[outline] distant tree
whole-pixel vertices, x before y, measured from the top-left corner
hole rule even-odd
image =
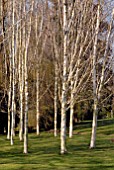
[[[103,57],[103,62],[101,68],[101,73],[96,69],[97,67],[97,54],[98,42],[98,38],[100,22],[100,4],[98,4],[97,16],[96,27],[94,44],[93,57],[93,89],[94,105],[93,117],[92,132],[90,144],[90,148],[94,148],[95,146],[96,136],[97,120],[98,111],[98,107],[101,97],[101,93],[103,86],[104,85],[107,80],[108,82],[109,76],[106,80],[105,71],[107,66],[106,63],[108,55],[109,49],[109,44],[111,33],[111,32],[113,25],[113,19],[114,15],[112,12],[112,17],[111,21],[109,25],[109,29],[107,31],[106,39],[106,43],[104,52]],[[97,71],[99,72],[97,77]]]

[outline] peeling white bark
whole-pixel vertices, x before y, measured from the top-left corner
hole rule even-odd
[[[30,39],[31,29],[31,25],[32,17],[33,7],[34,1],[32,0],[31,5],[31,9],[29,21],[28,26],[28,35],[24,36],[26,37],[25,40],[26,40],[25,42],[25,46],[24,61],[24,95],[25,95],[24,97],[25,101],[24,116],[24,153],[27,154],[28,152],[28,69],[27,65],[28,57],[28,50]],[[24,5],[24,9],[25,7],[26,2]]]
[[[93,119],[92,126],[92,131],[90,144],[90,148],[94,148],[95,146],[96,137],[97,121],[98,105],[97,90],[97,86],[96,82],[97,84],[96,80],[97,82],[96,76],[97,78],[96,71],[96,63],[97,51],[98,35],[99,31],[100,19],[100,5],[98,5],[97,14],[97,18],[96,29],[94,46],[93,57],[93,89],[94,105]]]
[[[13,24],[12,33],[12,96],[11,111],[12,118],[11,121],[11,145],[13,145],[14,141],[13,142],[13,137],[15,133],[14,130],[14,116],[15,112],[14,114],[15,105],[14,107],[15,103],[15,41],[14,43],[15,39],[15,26],[14,28],[15,20],[15,0],[13,0],[13,4],[11,5],[13,5],[12,10],[12,26]]]
[[[67,0],[63,0],[63,30],[64,34],[63,32],[64,38],[64,52],[63,56],[64,54],[63,59],[63,75],[62,90],[61,105],[61,154],[65,154],[67,150],[66,149],[66,112],[67,96],[67,56],[68,58],[67,53],[67,34],[68,34],[67,30],[68,32],[67,27]]]
[[[37,78],[36,87],[37,91],[36,92],[36,112],[37,110],[36,119],[36,132],[38,136],[40,133],[39,119],[40,117],[40,93],[39,95],[40,89],[40,78],[39,80],[40,77],[39,70],[37,70],[36,77]]]
[[[22,52],[23,51],[22,48],[25,47],[24,41],[22,41],[22,37],[26,35],[25,34],[24,31],[22,35],[22,30],[20,30],[19,37],[19,84],[20,98],[20,122],[19,137],[20,141],[24,140],[23,139],[23,98],[24,88],[23,90],[24,86],[24,64]],[[21,1],[20,4],[20,10],[21,12],[22,5]],[[22,15],[20,11],[20,15],[22,18],[21,14]],[[21,21],[21,25],[22,27],[22,23]]]
[[[57,134],[57,108],[58,96],[57,98],[58,94],[58,73],[57,64],[55,61],[55,81],[54,94],[54,135],[56,138]]]
[[[69,137],[72,138],[73,134],[73,122],[74,108],[74,99],[73,88],[73,84],[74,84],[72,80],[71,81],[71,97],[70,101],[71,99],[70,104],[70,116],[69,129]]]

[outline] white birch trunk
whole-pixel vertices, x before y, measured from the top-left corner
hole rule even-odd
[[[61,107],[61,154],[65,154],[67,150],[66,149],[66,110],[67,98],[66,100],[67,96],[67,30],[68,32],[67,27],[67,0],[63,0],[63,30],[64,34],[63,32],[64,36],[64,49],[63,64],[63,72],[62,93],[61,104],[62,102]]]
[[[24,87],[25,99],[25,103],[24,118],[24,153],[27,154],[28,152],[28,81],[27,66],[27,52],[25,52],[25,55],[24,68],[25,73],[24,74],[25,88]]]
[[[70,101],[71,99],[70,104],[70,116],[69,129],[69,137],[72,138],[73,134],[73,120],[74,110],[74,106],[73,102],[74,104],[74,99],[73,86],[74,82],[73,84],[73,80],[71,80],[71,97]]]
[[[91,139],[90,148],[91,149],[95,147],[96,137],[97,123],[97,118],[98,110],[98,106],[97,99],[95,100],[94,98],[94,107],[93,116],[92,129]]]
[[[24,97],[25,101],[24,116],[24,153],[27,154],[28,152],[28,69],[27,65],[28,57],[28,49],[30,40],[31,28],[31,23],[33,8],[34,1],[32,0],[31,5],[31,10],[30,17],[28,23],[28,29],[29,27],[28,31],[28,35],[27,35],[25,30],[25,39],[26,40],[25,42],[25,46],[24,61],[24,86],[25,84],[24,88],[24,92],[25,96],[24,95],[25,99]],[[25,27],[24,29],[26,30]],[[25,2],[24,6],[25,4],[26,4]],[[25,10],[25,6],[24,7]]]
[[[73,122],[74,108],[74,90],[77,86],[78,82],[79,66],[81,61],[80,59],[80,55],[77,61],[77,67],[75,75],[73,75],[72,71],[73,73],[73,60],[71,65],[70,68],[71,77],[68,78],[71,79],[71,91],[70,106],[70,115],[69,130],[69,137],[72,138],[73,134]],[[71,59],[74,60],[74,59],[75,58]]]
[[[37,112],[36,117],[36,132],[38,136],[40,132],[39,124],[40,110],[40,99],[39,101],[40,97],[39,91],[40,89],[39,90],[40,82],[39,77],[40,79],[39,75],[40,77],[39,73],[39,69],[38,68],[36,75],[37,73],[36,77],[37,75],[36,89],[37,89],[36,96],[36,108]]]
[[[11,131],[11,105],[12,99],[11,95],[12,91],[12,49],[11,51],[12,47],[12,41],[10,37],[10,33],[12,32],[9,32],[8,35],[9,42],[8,46],[9,50],[9,77],[10,75],[9,80],[9,84],[8,99],[8,126],[7,139],[9,140],[10,139]],[[11,4],[10,6],[11,2],[9,2],[8,5],[9,15],[8,20],[10,20],[10,16]]]
[[[23,151],[26,155],[28,152],[28,76],[27,61],[27,56],[28,52],[27,54],[28,50],[27,43],[26,26],[24,22],[23,32],[24,44],[24,101],[25,99],[24,106],[24,151]],[[24,0],[24,4],[22,5],[24,5],[23,10],[24,14],[26,11],[26,6],[25,8],[26,4],[26,0]]]
[[[9,141],[10,137],[10,125],[11,127],[10,122],[11,118],[10,115],[11,108],[10,110],[11,100],[11,89],[9,87],[8,98],[8,127],[7,138]]]
[[[13,143],[14,129],[14,111],[15,97],[15,44],[14,40],[15,36],[15,30],[14,26],[15,22],[15,13],[14,15],[15,9],[14,11],[15,5],[15,0],[13,0],[13,4],[11,5],[13,5],[12,14],[12,26],[13,24],[12,33],[12,102],[11,106],[12,110],[11,108],[12,115],[11,124],[11,145],[13,145],[14,141]]]
[[[58,73],[57,64],[55,61],[55,81],[54,94],[54,135],[56,138],[57,134],[57,100],[58,102],[57,98],[58,99],[57,95],[58,96],[57,94],[58,90]]]
[[[23,60],[23,56],[22,59],[22,63],[21,61],[22,64],[22,69],[20,81],[20,126],[19,137],[21,142],[23,139],[23,94],[24,80],[24,76],[23,78],[24,72],[24,68],[23,67],[24,67],[23,63],[24,65]]]
[[[100,5],[98,5],[97,13],[97,17],[96,30],[95,41],[94,45],[93,58],[93,89],[94,105],[93,118],[92,127],[92,131],[90,144],[90,148],[94,148],[95,146],[96,137],[97,121],[98,105],[97,90],[97,86],[96,82],[97,84],[96,80],[97,82],[96,77],[97,77],[96,72],[96,63],[97,51],[98,35],[99,31],[100,17]]]
[[[16,124],[15,126],[16,122],[15,118],[16,114],[16,103],[14,98],[14,107],[13,105],[14,109],[14,113],[13,122],[14,126],[13,124],[14,129],[13,132],[13,136],[15,136],[15,128]],[[14,84],[14,96],[15,94],[15,82]]]
[[[40,69],[39,71],[41,59],[40,57],[38,62],[40,63],[37,63],[37,67],[36,71],[37,69],[36,74],[36,134],[39,135],[40,133],[40,127],[39,122],[40,124],[39,120],[40,116]],[[40,37],[41,39],[42,32],[41,32],[43,25],[43,19],[41,19],[40,32],[38,36],[38,12],[36,15],[35,27],[36,39],[36,45],[35,52],[34,56],[37,57],[38,48]]]
[[[10,129],[11,129],[11,124],[10,121],[11,121],[11,113],[10,112],[11,112],[11,91],[12,91],[12,64],[11,63],[13,62],[11,60],[12,60],[10,55],[10,80],[9,80],[10,82],[9,82],[9,92],[8,92],[8,132],[7,132],[7,139],[10,139]],[[11,55],[11,54],[10,54]]]
[[[19,137],[20,141],[24,140],[23,139],[23,94],[24,80],[24,64],[22,52],[22,47],[23,49],[22,45],[25,47],[24,41],[22,41],[22,31],[20,30],[19,38],[19,42],[20,46],[19,47],[19,83],[20,97],[20,122]],[[21,12],[22,5],[20,2],[20,10]],[[20,11],[20,15],[23,15],[21,13]],[[22,23],[21,21],[21,25],[22,27]],[[25,37],[25,32],[24,35]]]

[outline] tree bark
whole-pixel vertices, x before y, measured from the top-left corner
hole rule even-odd
[[[57,134],[57,104],[58,100],[56,99],[58,99],[57,95],[58,96],[57,92],[58,94],[58,73],[57,64],[55,61],[55,80],[54,93],[54,135],[56,138]]]
[[[24,90],[23,92],[24,88],[23,90],[24,86],[24,63],[23,54],[23,50],[21,50],[25,47],[25,43],[26,42],[22,41],[22,37],[25,36],[25,33],[20,30],[19,37],[19,82],[20,98],[20,122],[19,137],[20,141],[24,140],[23,139],[23,96]],[[22,4],[20,1],[20,8],[19,6],[20,10],[20,16],[22,19],[22,11],[21,13],[22,8]],[[22,22],[20,24],[22,27]]]
[[[12,33],[12,102],[11,106],[12,110],[11,108],[12,115],[11,113],[12,117],[11,122],[11,145],[13,145],[14,141],[13,142],[13,137],[15,132],[14,131],[14,116],[15,118],[14,113],[15,115],[14,111],[15,107],[14,109],[15,101],[15,41],[14,43],[15,35],[15,30],[14,26],[15,22],[15,0],[13,0],[13,4],[11,5],[13,5],[12,10],[12,26],[13,24]]]
[[[70,101],[71,99],[70,104],[70,116],[69,129],[69,137],[72,138],[73,134],[73,122],[74,108],[74,100],[73,87],[73,80],[71,80],[71,97]]]
[[[36,108],[37,112],[36,117],[36,132],[38,136],[40,132],[39,122],[40,112],[40,96],[39,92],[40,88],[39,90],[40,82],[39,77],[40,79],[39,75],[40,77],[39,70],[38,68],[36,75],[37,79],[36,86],[37,91],[36,94]]]
[[[24,153],[27,154],[28,152],[28,68],[27,66],[28,62],[27,64],[28,58],[28,49],[30,41],[31,29],[31,25],[32,17],[33,7],[34,1],[32,0],[31,5],[31,10],[28,23],[28,36],[26,33],[27,29],[26,31],[26,27],[24,27],[25,31],[25,46],[24,61],[24,95],[25,95],[24,97],[25,101],[24,116]],[[26,3],[24,5],[24,11],[26,11],[25,9]]]
[[[24,153],[27,154],[28,152],[28,81],[27,66],[27,50],[25,53],[24,69],[25,73],[24,74],[24,79],[25,85],[24,89],[25,97],[25,103],[24,118]]]
[[[63,64],[63,72],[62,93],[61,104],[62,102],[61,107],[61,154],[65,154],[67,150],[66,147],[66,112],[67,96],[67,56],[68,58],[67,53],[67,34],[68,34],[67,30],[68,32],[67,27],[67,0],[63,0],[63,28],[64,44],[64,49]]]
[[[96,63],[97,51],[98,35],[99,31],[100,19],[100,6],[98,3],[97,16],[97,21],[96,25],[95,40],[94,46],[93,57],[93,89],[94,105],[93,118],[92,127],[92,131],[90,144],[90,148],[94,148],[95,146],[96,137],[97,121],[98,105],[97,90],[97,86],[96,82],[97,84],[96,80],[97,82],[96,76],[97,78],[96,71]]]

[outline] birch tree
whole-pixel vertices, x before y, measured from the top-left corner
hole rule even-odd
[[[69,90],[70,96],[68,102],[68,108],[70,108],[70,113],[69,132],[69,137],[71,138],[73,134],[73,123],[74,107],[77,101],[78,103],[79,101],[80,95],[83,91],[85,87],[90,79],[91,75],[90,60],[91,62],[91,54],[92,38],[89,36],[93,33],[91,33],[92,25],[91,17],[90,16],[92,15],[91,8],[92,10],[92,5],[91,1],[89,2],[86,1],[82,2],[80,2],[79,6],[77,0],[76,2],[71,4],[69,11],[69,22],[68,26],[69,30],[69,44],[68,42],[69,50],[69,61],[68,76],[68,80],[67,82],[69,86]],[[94,36],[93,34],[92,37]],[[78,8],[77,7],[78,4]],[[86,33],[85,31],[86,29]]]
[[[58,103],[57,105],[58,101],[58,67],[57,69],[58,65],[57,67],[57,62],[55,62],[55,79],[54,92],[54,135],[56,138],[57,134],[57,117],[58,107]]]
[[[37,55],[38,51],[39,46],[38,48],[39,44],[39,42],[42,36],[43,32],[43,23],[44,21],[43,16],[43,12],[41,12],[41,16],[39,15],[38,17],[38,12],[36,15],[36,23],[35,21],[36,25],[35,27],[36,37],[36,44],[35,51],[34,55],[36,59],[37,58],[38,62],[37,60],[36,77],[36,132],[38,136],[40,132],[40,125],[39,127],[40,121],[39,122],[40,118],[40,66],[42,58],[42,55],[41,57],[38,53]],[[38,24],[39,24],[40,30],[38,31]],[[40,16],[41,18],[41,20],[39,20],[39,18]],[[39,21],[41,22],[39,23],[38,20]],[[39,32],[39,34],[37,33]],[[38,58],[36,57],[38,56]]]
[[[106,63],[107,57],[109,46],[109,42],[112,28],[113,24],[113,21],[114,15],[112,11],[112,18],[110,23],[109,28],[107,32],[106,40],[106,44],[104,53],[103,57],[103,61],[101,73],[99,83],[97,82],[96,65],[97,49],[98,35],[99,31],[100,15],[100,3],[98,6],[97,16],[96,31],[96,35],[94,44],[93,59],[93,88],[94,104],[93,120],[92,125],[92,131],[90,144],[90,148],[94,148],[95,147],[96,137],[97,121],[98,110],[98,106],[101,96],[101,91],[103,87],[105,75]]]
[[[63,76],[62,89],[61,104],[61,154],[65,154],[67,150],[66,147],[66,109],[67,105],[66,107],[67,103],[67,89],[68,91],[67,86],[67,62],[68,58],[67,49],[67,42],[68,32],[67,27],[68,29],[67,20],[67,7],[68,3],[67,0],[63,0],[63,31],[64,43],[63,47],[64,45],[63,49],[64,47],[63,56]]]
[[[30,9],[31,7],[31,9],[28,22],[28,36],[25,31],[25,35],[26,33],[25,38],[26,42],[25,40],[25,45],[24,60],[24,96],[25,100],[24,115],[24,153],[27,154],[28,152],[28,74],[27,63],[28,59],[27,61],[28,53],[28,49],[30,40],[31,28],[32,15],[33,9],[34,1],[32,0],[31,5]],[[23,4],[26,5],[26,3]],[[23,7],[25,8],[25,6]],[[25,10],[27,9],[23,9]]]
[[[20,96],[19,95],[20,103],[20,123],[19,136],[21,142],[23,139],[23,115],[24,107],[23,109],[24,94],[24,58],[23,53],[24,55],[25,40],[25,29],[24,27],[22,30],[22,24],[23,24],[25,28],[25,26],[24,20],[23,19],[20,23],[19,39],[19,64],[18,68],[19,72],[19,90],[20,94],[19,92]],[[23,14],[22,11],[22,7],[23,3],[21,2],[20,1],[19,10],[19,16],[21,20],[23,16],[21,15]],[[22,40],[23,37],[23,42]]]
[[[11,114],[12,112],[11,116],[12,114],[11,125],[11,145],[13,145],[14,141],[13,143],[14,129],[14,116],[15,112],[14,114],[15,109],[14,111],[15,99],[15,41],[14,43],[15,39],[15,25],[14,27],[15,23],[15,0],[13,0],[12,3],[12,97],[11,110]]]
[[[60,101],[61,103],[60,95],[61,97],[61,94],[57,94],[61,91],[59,87],[62,85],[59,84],[61,80],[61,72],[62,68],[61,63],[61,57],[62,59],[61,54],[63,53],[60,53],[62,48],[62,46],[60,42],[60,39],[62,39],[62,31],[61,33],[62,26],[61,19],[62,19],[60,15],[61,13],[61,12],[60,8],[61,4],[59,0],[55,8],[54,9],[54,14],[53,14],[56,19],[55,18],[55,22],[54,23],[52,19],[51,28],[52,26],[51,31],[53,33],[52,36],[52,40],[53,44],[52,44],[54,52],[54,61],[55,59],[54,64],[54,135],[56,138],[57,134],[57,126],[58,122],[57,121],[58,113],[58,109],[59,99]]]

